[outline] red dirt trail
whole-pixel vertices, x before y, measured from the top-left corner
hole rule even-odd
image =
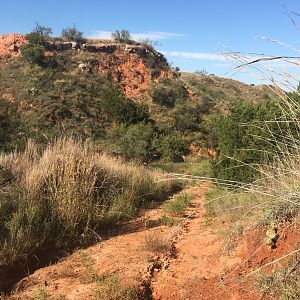
[[[277,258],[282,256],[295,248],[295,241],[299,241],[299,230],[292,226],[281,232],[275,250],[261,241],[264,234],[264,229],[246,231],[238,246],[228,254],[223,254],[224,239],[221,234],[228,225],[221,222],[205,223],[205,213],[204,204],[205,196],[208,186],[202,186],[190,188],[185,191],[193,197],[191,205],[186,212],[179,225],[171,227],[161,225],[154,228],[148,228],[144,225],[151,220],[157,220],[164,213],[162,208],[147,211],[139,218],[127,225],[132,228],[131,232],[104,240],[98,244],[87,249],[78,251],[55,264],[37,271],[20,282],[16,287],[15,292],[6,299],[32,299],[42,290],[47,295],[47,299],[66,299],[70,300],[97,299],[124,299],[105,296],[101,298],[95,296],[99,287],[99,278],[109,278],[114,275],[119,277],[122,287],[137,288],[140,292],[136,299],[172,300],[183,299],[189,300],[208,299],[225,300],[229,299],[242,300],[268,299],[267,295],[260,295],[256,290],[252,276],[247,277],[248,274]],[[156,251],[147,246],[147,240],[153,236],[162,241],[170,240],[170,247],[166,250]]]

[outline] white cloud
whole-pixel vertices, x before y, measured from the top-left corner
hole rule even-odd
[[[159,40],[163,40],[177,38],[183,37],[186,35],[178,33],[163,32],[149,31],[151,32],[141,33],[134,33],[132,34],[133,38],[137,40],[144,39]]]
[[[224,56],[220,54],[215,53],[211,53],[191,52],[187,52],[169,51],[162,51],[163,54],[170,57],[182,58],[196,60],[203,60],[216,61],[225,62],[229,60],[229,59]]]
[[[131,33],[132,38],[135,40],[150,39],[156,41],[169,39],[176,38],[184,37],[186,35],[179,33],[164,32],[154,31],[148,31],[150,32],[140,33]],[[90,37],[92,38],[105,39],[111,39],[111,35],[112,33],[111,31],[107,31],[97,30],[99,31],[94,31],[92,36]]]
[[[97,31],[93,32],[92,36],[90,36],[90,38],[101,39],[110,39],[111,37],[112,32],[108,31]]]
[[[233,67],[237,65],[242,65],[261,58],[262,57],[256,56],[252,56],[248,55],[246,56],[220,54],[216,53],[194,52],[169,51],[161,51],[164,55],[168,57],[189,59],[190,60],[200,60],[213,61],[218,62],[214,66],[226,67],[232,66]],[[294,59],[287,60],[283,60],[277,59],[279,60],[262,60],[254,65],[258,65],[276,69],[281,68],[299,68],[300,62]]]

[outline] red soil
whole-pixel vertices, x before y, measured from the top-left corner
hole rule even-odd
[[[3,57],[15,57],[19,55],[19,47],[27,42],[25,36],[26,35],[18,34],[3,34],[1,35],[0,36],[0,58]]]
[[[138,299],[159,299],[163,300],[190,299],[238,299],[243,300],[266,299],[255,289],[255,276],[257,270],[268,272],[286,263],[288,259],[282,260],[275,264],[265,267],[269,263],[288,254],[296,248],[300,240],[300,231],[296,225],[283,225],[279,231],[279,237],[274,248],[266,244],[265,240],[266,232],[264,228],[248,229],[240,239],[239,245],[228,254],[223,253],[224,239],[221,234],[228,225],[218,221],[213,224],[206,224],[203,217],[205,212],[203,205],[206,186],[202,186],[186,190],[194,197],[191,206],[186,213],[187,218],[183,220],[180,226],[174,227],[160,226],[150,229],[143,226],[149,219],[156,220],[164,213],[160,208],[146,212],[141,218],[127,225],[127,229],[132,229],[131,233],[111,238],[85,250],[79,251],[56,264],[39,270],[20,282],[16,291],[9,299],[31,299],[41,288],[45,290],[49,299],[56,299],[62,294],[67,299],[93,299],[98,286],[93,276],[107,277],[117,273],[123,286],[139,288],[142,296]],[[153,234],[164,239],[169,238],[172,242],[172,246],[168,251],[154,252],[145,245],[146,237]]]

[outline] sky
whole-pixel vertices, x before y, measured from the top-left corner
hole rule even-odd
[[[300,2],[295,0],[230,0],[216,1],[188,0],[116,0],[112,1],[90,0],[9,0],[0,0],[0,33],[28,33],[34,28],[35,22],[51,27],[54,35],[59,36],[62,29],[73,24],[88,37],[107,38],[114,31],[118,29],[127,29],[135,39],[149,38],[158,42],[156,48],[166,56],[173,67],[178,67],[183,71],[193,72],[202,71],[224,77],[229,77],[249,83],[264,83],[265,76],[273,75],[277,80],[281,77],[275,73],[288,73],[291,79],[297,81],[300,76],[300,71],[297,58],[286,61],[276,61],[240,68],[235,66],[243,64],[232,57],[232,52],[238,52],[243,61],[257,59],[257,54],[272,55],[299,56],[300,42],[300,17],[291,12],[300,12]]]

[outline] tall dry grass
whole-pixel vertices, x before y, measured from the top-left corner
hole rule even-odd
[[[158,181],[162,174],[131,163],[125,163],[104,154],[94,152],[90,144],[68,139],[60,139],[43,149],[29,141],[24,152],[0,156],[0,264],[11,264],[17,261],[22,261],[28,257],[48,248],[63,249],[70,249],[97,240],[101,229],[117,223],[118,221],[133,217],[143,203],[149,201],[160,201],[174,191],[175,183]]]

